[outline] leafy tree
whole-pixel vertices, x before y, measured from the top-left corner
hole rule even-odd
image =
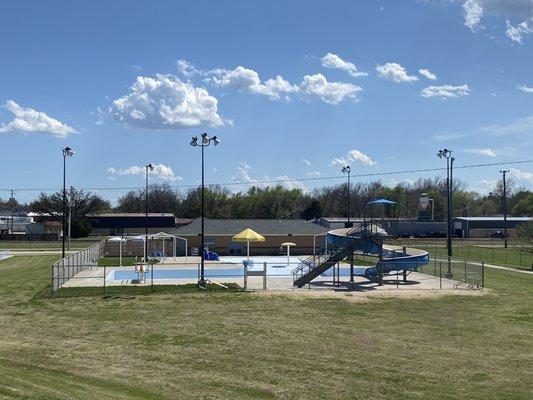
[[[90,234],[91,230],[92,230],[91,225],[86,219],[80,219],[78,218],[71,221],[71,237],[73,238],[77,238],[86,237]]]
[[[110,203],[94,193],[84,191],[71,188],[67,193],[67,205],[70,205],[71,215],[72,219],[84,219],[86,215],[110,211],[111,207]],[[40,193],[39,198],[28,205],[31,211],[42,213],[54,217],[57,221],[62,221],[63,205],[63,193],[61,191],[51,194]]]
[[[529,216],[533,215],[533,192],[519,192],[521,193],[516,195],[517,199],[513,199],[515,204],[512,206],[512,210],[511,214],[514,216]]]
[[[320,203],[317,199],[312,199],[302,212],[301,217],[304,219],[309,220],[321,217],[322,213],[322,211]]]

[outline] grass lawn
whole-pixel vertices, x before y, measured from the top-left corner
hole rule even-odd
[[[22,251],[32,251],[55,250],[61,250],[62,246],[62,241],[5,241],[1,240],[0,243],[0,249],[4,249]],[[84,238],[80,239],[75,239],[71,240],[70,249],[73,250],[78,250],[86,248],[95,243],[99,241],[99,238]]]
[[[169,399],[183,398],[280,399],[390,399],[528,399],[533,397],[533,275],[487,269],[486,282],[491,289],[489,295],[463,297],[451,296],[429,299],[376,299],[361,303],[349,303],[339,299],[300,298],[285,296],[259,296],[244,292],[197,291],[189,287],[179,293],[162,291],[154,294],[105,298],[99,296],[44,298],[35,297],[49,282],[51,264],[57,256],[17,256],[0,262],[0,398],[71,399]]]
[[[517,247],[511,246],[507,249],[500,247],[487,246],[482,244],[474,245],[469,245],[463,242],[458,242],[453,244],[453,257],[456,259],[465,259],[471,261],[484,261],[491,264],[508,266],[522,269],[531,270],[533,261],[533,253],[522,250]],[[445,242],[428,243],[427,241],[420,241],[414,240],[401,240],[392,242],[391,244],[400,245],[427,250],[431,256],[436,256],[439,258],[447,258],[447,252]]]
[[[118,257],[105,257],[98,260],[98,265],[101,266],[119,266],[120,264],[120,258]],[[122,260],[122,266],[131,266],[135,265],[135,262],[140,262],[140,258],[130,257],[123,257]],[[160,261],[155,259],[150,261],[151,264],[156,264]]]

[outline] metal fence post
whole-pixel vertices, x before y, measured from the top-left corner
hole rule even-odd
[[[482,288],[484,288],[485,278],[484,280],[485,272],[485,268],[483,260],[481,264],[482,269],[481,274],[481,284]]]
[[[263,290],[267,291],[267,264],[268,263],[264,262],[263,271]]]
[[[468,261],[464,260],[464,275],[465,285],[467,282],[467,262]]]
[[[104,264],[103,282],[103,292],[105,295],[106,291],[106,267]]]
[[[150,273],[151,271],[151,286],[150,291],[153,292],[153,283],[154,267],[155,263],[153,261],[151,267]]]
[[[244,290],[245,292],[247,289],[247,266],[245,262],[243,262],[243,268]]]
[[[439,281],[440,289],[442,289],[442,264],[443,263],[439,262]]]

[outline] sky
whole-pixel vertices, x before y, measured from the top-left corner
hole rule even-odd
[[[387,185],[444,175],[441,171],[379,175],[388,172],[445,167],[445,161],[435,157],[439,149],[452,149],[456,166],[533,160],[533,0],[296,1],[46,1],[5,0],[0,3],[0,146],[3,167],[0,171],[0,199],[9,197],[8,189],[15,189],[15,197],[22,202],[31,201],[42,189],[55,190],[62,186],[62,148],[69,145],[76,153],[67,160],[67,185],[94,190],[114,203],[127,189],[144,186],[144,165],[154,163],[149,181],[185,188],[200,183],[200,150],[189,145],[191,138],[206,132],[221,139],[220,145],[206,148],[206,183],[227,184],[232,191],[245,190],[255,181],[280,181],[284,187],[307,189],[344,182],[341,167],[350,164],[355,181],[380,180]],[[485,194],[493,187],[505,167],[516,184],[533,190],[533,163],[523,163],[459,169],[453,173],[471,189]]]

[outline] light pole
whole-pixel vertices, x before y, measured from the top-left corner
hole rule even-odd
[[[66,158],[74,156],[74,151],[71,147],[66,147],[62,149],[63,159],[63,193],[62,216],[62,258],[65,258],[65,243],[66,221],[66,164]]]
[[[447,227],[446,231],[447,235],[447,247],[448,269],[445,276],[450,280],[453,276],[451,269],[452,247],[452,185],[453,163],[455,159],[452,155],[452,150],[446,148],[439,151],[437,155],[440,159],[445,158],[447,162],[447,177],[446,181],[447,203]]]
[[[347,206],[346,204],[347,210],[347,220],[348,226],[346,227],[349,227],[350,221],[350,216],[351,212],[350,207],[350,178],[351,168],[349,165],[345,166],[340,170],[344,173],[347,174]]]
[[[204,148],[208,146],[212,141],[215,147],[220,143],[220,139],[216,137],[218,136],[209,137],[207,133],[203,133],[201,136],[201,140],[199,142],[198,137],[194,136],[189,144],[194,147],[201,147],[201,215],[201,259],[200,278],[198,282],[198,286],[205,286],[204,261],[204,249],[205,245],[204,230]]]
[[[503,193],[502,204],[504,220],[504,247],[506,248],[508,247],[507,232],[507,189],[506,174],[510,171],[508,170],[500,170],[500,174],[501,172],[503,176]]]
[[[341,169],[343,173],[347,174],[347,206],[346,204],[347,210],[347,222],[346,227],[349,228],[351,227],[351,223],[350,216],[351,212],[350,205],[351,205],[350,198],[350,178],[351,168],[348,164]],[[353,254],[353,250],[350,254],[350,284],[354,284],[354,269]]]
[[[146,181],[145,188],[145,239],[144,254],[144,258],[145,262],[148,262],[148,179],[149,171],[153,171],[155,169],[154,168],[153,164],[149,163],[150,164],[145,165],[145,177]]]
[[[68,203],[68,244],[67,248],[70,252],[71,238],[71,229],[72,215],[73,195],[74,189],[71,185],[70,192]]]

